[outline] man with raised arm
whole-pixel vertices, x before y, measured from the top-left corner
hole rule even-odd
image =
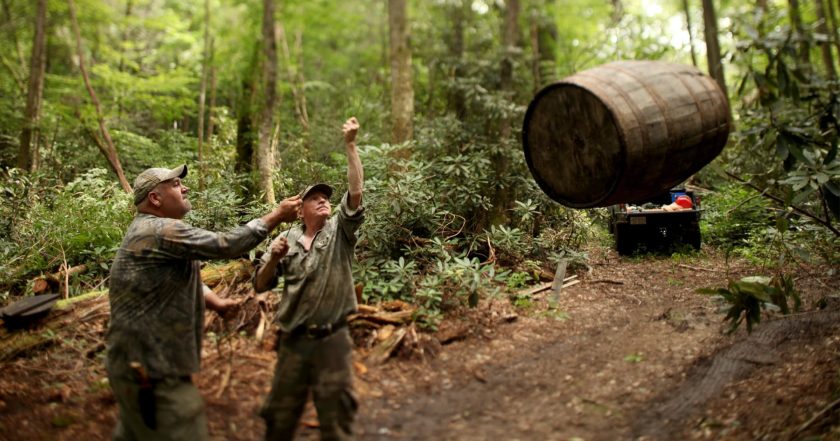
[[[343,132],[348,162],[348,191],[341,199],[339,208],[332,217],[330,199],[334,190],[327,184],[314,184],[304,189],[301,212],[302,224],[282,233],[273,241],[258,267],[254,280],[256,292],[261,292],[276,287],[280,277],[284,278],[283,292],[278,307],[279,334],[278,339],[278,358],[271,390],[260,412],[267,425],[266,441],[292,440],[310,390],[319,416],[321,440],[353,440],[353,422],[358,405],[352,387],[352,342],[345,317],[356,310],[357,306],[351,269],[357,237],[356,233],[363,220],[362,194],[363,172],[355,142],[359,126],[355,116],[344,123]]]
[[[134,203],[138,211],[125,236],[111,268],[109,294],[111,317],[107,337],[107,353],[106,366],[110,383],[119,408],[118,422],[113,434],[113,440],[170,440],[201,441],[209,439],[202,397],[191,381],[191,375],[199,371],[205,304],[205,287],[200,278],[199,260],[237,257],[255,247],[282,221],[294,221],[301,204],[300,196],[285,199],[270,213],[225,233],[217,233],[190,226],[181,220],[192,208],[186,196],[189,189],[181,181],[187,174],[186,165],[174,169],[152,168],[142,172],[134,182]],[[208,306],[218,306],[218,298],[208,296]]]

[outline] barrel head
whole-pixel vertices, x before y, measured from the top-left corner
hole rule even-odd
[[[579,85],[560,82],[544,88],[530,103],[525,116],[523,130],[523,145],[526,161],[533,177],[542,190],[555,201],[572,208],[585,208],[597,206],[612,193],[624,169],[624,148],[616,122],[609,108],[595,95]]]

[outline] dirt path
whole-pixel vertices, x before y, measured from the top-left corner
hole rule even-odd
[[[724,343],[718,331],[718,316],[708,299],[694,293],[693,289],[707,274],[685,268],[672,268],[670,261],[640,264],[627,263],[618,272],[613,265],[597,265],[587,280],[603,280],[598,283],[587,282],[565,290],[557,307],[562,314],[547,312],[543,301],[538,302],[538,311],[510,325],[500,326],[495,333],[449,346],[445,355],[423,367],[411,366],[418,372],[404,375],[410,377],[424,376],[420,391],[407,390],[370,403],[371,410],[363,416],[364,439],[447,439],[470,440],[499,439],[627,439],[634,415],[662,390],[672,387],[681,381],[683,372],[699,357],[709,356],[714,348]]]
[[[722,335],[718,308],[709,298],[695,294],[694,287],[718,285],[723,274],[709,262],[698,270],[668,260],[623,263],[617,272],[612,265],[596,266],[587,283],[564,292],[558,307],[568,318],[553,321],[543,310],[480,338],[451,345],[445,355],[423,366],[393,366],[387,374],[399,379],[379,398],[368,402],[369,411],[362,416],[363,439],[528,440],[711,439],[785,439],[840,392],[840,312],[823,313],[770,322],[749,337],[744,331],[731,336]],[[775,384],[756,382],[744,387],[751,380],[776,378]],[[784,380],[793,373],[802,374],[799,383]],[[833,433],[834,439],[840,439],[840,433],[825,429],[817,433]],[[796,326],[777,326],[786,321],[796,322]],[[776,414],[779,408],[787,410],[783,418]],[[622,284],[590,282],[601,279]],[[750,273],[744,268],[737,277]]]
[[[726,279],[761,273],[743,262],[726,269],[721,259],[712,257],[683,262],[672,259],[618,259],[609,253],[593,258],[592,272],[580,274],[582,282],[565,290],[555,308],[550,308],[544,293],[516,308],[503,298],[482,306],[464,321],[445,324],[450,330],[465,326],[470,332],[465,339],[441,347],[436,356],[392,360],[382,366],[364,366],[363,350],[358,353],[357,385],[361,406],[358,429],[364,440],[486,440],[753,439],[794,439],[820,433],[824,439],[840,439],[837,409],[825,407],[840,395],[840,321],[834,316],[803,315],[804,324],[773,332],[777,322],[761,322],[766,335],[739,332],[729,337],[720,333],[722,316],[712,299],[694,293],[696,287],[721,286]],[[64,337],[50,350],[0,366],[0,440],[108,440],[116,410],[106,384],[102,383],[101,352],[91,352],[100,331],[95,329]],[[249,338],[232,338],[213,344],[211,338],[205,349],[204,370],[198,382],[206,400],[214,440],[260,440],[263,428],[256,412],[268,388],[275,355]],[[796,280],[807,308],[827,294],[838,292],[838,277],[822,278],[823,269],[815,269]],[[298,439],[317,439],[315,413],[309,408]],[[729,359],[736,370],[715,368],[717,361]],[[825,416],[803,428],[807,421],[823,409]],[[709,387],[707,378],[722,380]]]

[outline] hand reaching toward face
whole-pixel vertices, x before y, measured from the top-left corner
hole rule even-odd
[[[277,209],[280,211],[281,221],[290,222],[297,219],[302,203],[301,195],[295,195],[281,201]]]

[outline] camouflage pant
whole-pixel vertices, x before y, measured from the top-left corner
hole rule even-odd
[[[301,415],[311,390],[318,415],[322,441],[336,440],[343,441],[353,439],[353,422],[357,408],[357,402],[352,387],[353,376],[351,362],[352,342],[348,329],[344,328],[323,339],[311,339],[305,336],[281,336],[278,347],[278,359],[270,393],[260,413],[266,422],[267,430],[265,439],[269,441],[292,440]]]
[[[205,441],[209,439],[203,400],[197,388],[188,379],[166,378],[155,382],[154,393],[156,430],[150,429],[142,419],[139,402],[139,386],[135,381],[111,377],[109,379],[119,410],[117,425],[113,434],[113,441]]]

